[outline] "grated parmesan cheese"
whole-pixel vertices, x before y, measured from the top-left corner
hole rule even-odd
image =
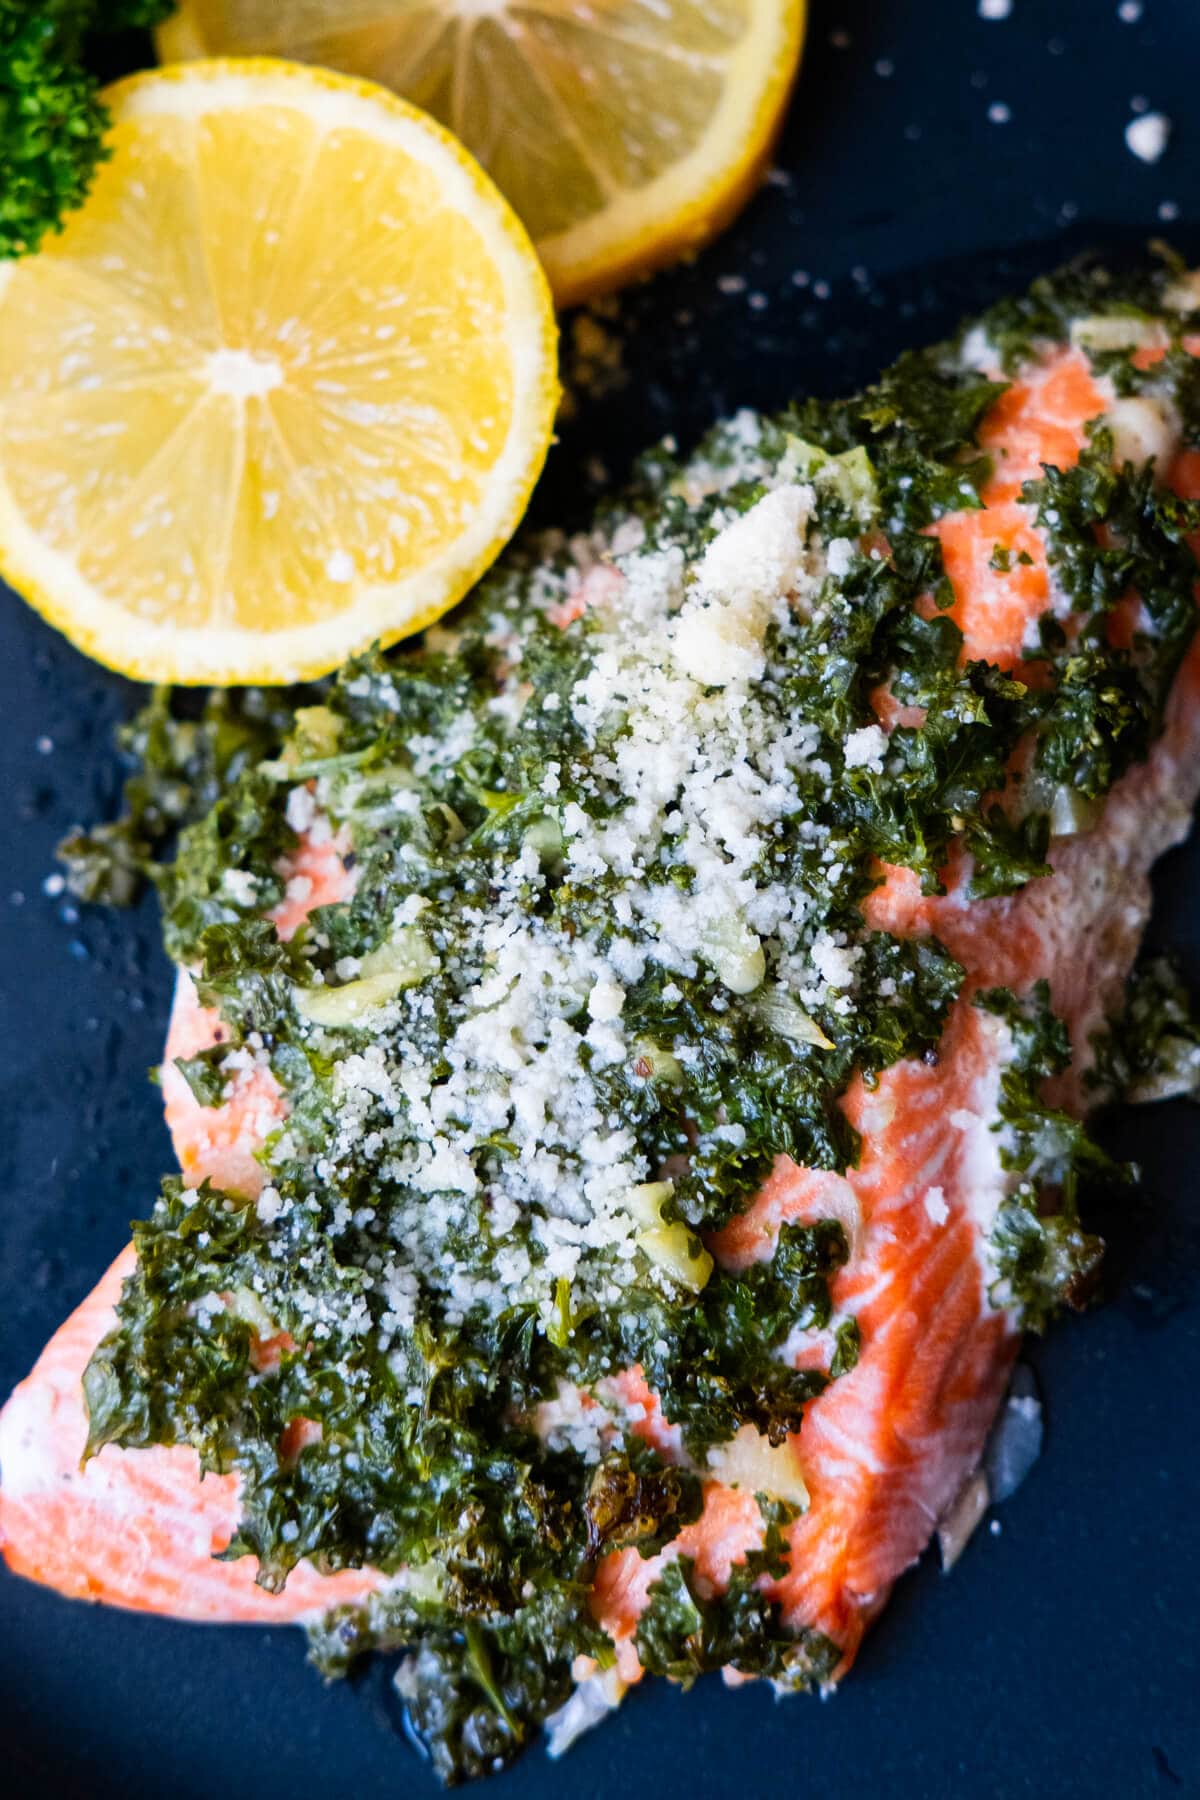
[[[784,459],[762,453],[759,421],[745,413],[723,429],[729,461],[684,472],[686,492],[711,497],[712,534],[705,539],[650,538],[639,518],[616,520],[607,533],[552,542],[546,564],[526,569],[513,604],[497,604],[481,635],[500,660],[501,682],[481,703],[489,731],[522,732],[534,685],[526,671],[527,636],[538,611],[564,632],[586,615],[585,651],[572,686],[543,693],[535,714],[583,741],[586,759],[545,759],[538,780],[547,815],[491,864],[486,902],[456,897],[452,932],[439,932],[437,887],[412,892],[392,909],[390,943],[419,928],[427,955],[402,981],[381,968],[387,948],[337,956],[296,1001],[314,1056],[331,1069],[332,1119],[313,1155],[314,1179],[330,1188],[407,1195],[369,1268],[387,1338],[401,1340],[432,1293],[447,1322],[528,1305],[549,1332],[559,1303],[613,1305],[631,1282],[704,1282],[706,1259],[674,1253],[689,1234],[670,1220],[649,1229],[631,1198],[663,1176],[606,1096],[609,1072],[678,1083],[699,1067],[700,1045],[683,1036],[650,1046],[627,1019],[629,996],[649,974],[665,975],[663,999],[683,1000],[679,980],[714,979],[713,1013],[768,984],[772,1005],[800,1019],[853,1012],[862,946],[820,922],[854,864],[806,796],[833,783],[817,726],[778,701],[773,670],[792,633],[807,630],[861,559],[855,539],[822,537],[818,488],[857,521],[869,517],[871,471],[861,456],[852,467],[791,439]],[[285,813],[293,831],[326,841],[348,805],[379,826],[419,819],[426,791],[470,759],[481,739],[480,709],[465,707],[406,739],[407,769],[332,772],[289,791]],[[559,881],[582,893],[603,884],[605,912],[592,930],[564,929],[542,902]],[[776,869],[775,847],[784,828],[800,832],[826,895]],[[887,737],[869,723],[847,735],[845,766],[881,770]],[[315,1335],[356,1328],[358,1301],[313,1299]],[[389,671],[351,676],[346,691],[387,711],[399,708]],[[742,1124],[721,1122],[710,1136],[728,1152],[746,1141]],[[395,851],[397,871],[422,861],[405,828]],[[738,511],[734,480],[757,482],[767,490]],[[279,1219],[269,1186],[259,1216],[269,1228]],[[281,1161],[300,1148],[290,1130],[274,1146]],[[309,899],[309,879],[293,875],[288,897]],[[814,469],[811,481],[779,476],[781,465]],[[801,1041],[832,1046],[812,1023]],[[488,800],[501,817],[509,799],[498,792]],[[463,829],[443,807],[442,830]]]

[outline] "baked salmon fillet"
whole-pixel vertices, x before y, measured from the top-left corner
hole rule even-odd
[[[1102,1249],[1078,1217],[1083,1182],[1117,1178],[1079,1121],[1123,1085],[1169,1089],[1180,1016],[1164,994],[1119,1023],[1148,907],[1151,863],[1186,834],[1200,777],[1200,653],[1194,640],[1200,449],[1200,287],[1166,268],[1125,278],[1072,270],[900,364],[865,394],[720,426],[686,463],[657,452],[587,534],[527,542],[415,651],[357,662],[228,770],[225,791],[158,876],[178,983],[162,1073],[180,1174],[0,1414],[0,1538],[11,1569],[72,1595],[189,1619],[303,1622],[326,1674],[372,1648],[404,1648],[396,1682],[440,1775],[452,1781],[502,1765],[547,1721],[559,1749],[649,1671],[687,1683],[708,1669],[790,1690],[837,1681],[896,1580],[949,1512],[987,1505],[977,1470],[1024,1332],[1088,1297]],[[197,761],[204,728],[191,725],[173,776]]]

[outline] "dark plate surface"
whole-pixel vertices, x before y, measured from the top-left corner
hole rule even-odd
[[[837,1699],[775,1705],[766,1691],[731,1694],[712,1679],[687,1699],[662,1687],[641,1694],[556,1766],[536,1751],[489,1790],[499,1795],[812,1796],[1166,1796],[1200,1790],[1199,1453],[1200,1114],[1179,1102],[1110,1120],[1109,1140],[1144,1166],[1147,1196],[1109,1221],[1116,1298],[1034,1350],[1048,1416],[1047,1448],[1030,1478],[944,1580],[930,1557],[903,1582]],[[1156,232],[1200,251],[1200,9],[1195,0],[1145,0],[1141,8],[1111,0],[1014,0],[1007,20],[981,20],[973,0],[813,0],[808,56],[771,185],[698,265],[666,276],[622,305],[628,384],[589,403],[555,452],[537,505],[542,515],[579,519],[600,458],[617,475],[634,450],[670,429],[686,442],[723,411],[862,382],[896,353],[1085,245],[1123,256]],[[82,915],[42,892],[56,840],[71,823],[110,814],[119,778],[109,730],[135,703],[134,689],[88,664],[6,592],[0,599],[0,787],[5,809],[0,888],[0,1388],[6,1392],[124,1241],[127,1220],[146,1210],[170,1151],[146,1071],[159,1055],[170,983],[152,912]],[[324,1693],[307,1669],[297,1633],[189,1627],[74,1605],[3,1575],[0,1594],[0,1789],[13,1796],[259,1800],[432,1794],[433,1782],[398,1735],[383,1671]],[[1193,844],[1161,865],[1153,933],[1200,973],[1200,849]],[[1122,132],[1140,99],[1172,117],[1168,153],[1148,168],[1127,151]]]

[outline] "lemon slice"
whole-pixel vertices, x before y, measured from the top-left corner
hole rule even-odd
[[[553,309],[543,274],[521,224],[462,147],[417,109],[369,84],[283,62],[197,63],[124,81],[108,91],[112,150],[85,205],[42,253],[0,269],[0,572],[81,649],[130,676],[186,683],[280,683],[325,672],[377,638],[389,643],[443,613],[492,561],[517,524],[548,449],[557,395]]]
[[[803,35],[806,0],[345,0],[186,0],[157,39],[164,59],[267,51],[377,79],[427,109],[456,133],[495,179],[533,235],[560,304],[573,304],[694,249],[724,226],[749,196],[764,169],[794,76]]]

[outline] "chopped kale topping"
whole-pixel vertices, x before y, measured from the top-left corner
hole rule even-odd
[[[696,1580],[691,1558],[675,1557],[650,1589],[649,1602],[639,1621],[635,1640],[642,1665],[651,1673],[669,1676],[687,1689],[700,1674],[727,1667],[747,1676],[766,1677],[780,1690],[795,1691],[822,1685],[831,1678],[842,1656],[839,1648],[820,1632],[790,1630],[782,1623],[780,1606],[763,1592],[759,1582],[776,1572],[771,1548],[764,1547],[733,1568],[727,1589],[719,1595],[708,1595]]]
[[[103,137],[110,119],[87,59],[92,37],[156,25],[173,10],[170,0],[0,0],[0,164],[5,176],[0,198],[0,260],[34,253],[48,234],[61,231],[68,214],[84,201],[98,166],[110,153]]]
[[[967,329],[975,329],[995,350],[999,366],[1012,375],[1041,345],[1059,342],[1068,337],[1075,321],[1096,316],[1162,321],[1166,294],[1184,270],[1181,260],[1160,243],[1155,245],[1158,262],[1141,262],[1116,270],[1098,263],[1094,256],[1084,255],[1048,275],[1035,280],[1025,293],[1005,297],[967,325],[959,338],[960,345]],[[1185,311],[1177,315],[1179,329],[1195,329],[1195,315]]]
[[[1191,994],[1176,966],[1166,957],[1155,957],[1138,966],[1130,980],[1124,1006],[1107,1020],[1105,1027],[1092,1038],[1094,1063],[1086,1078],[1090,1086],[1104,1096],[1140,1103],[1182,1096],[1194,1096],[1200,1086],[1200,1020]]]
[[[685,1525],[699,1516],[702,1498],[700,1480],[690,1471],[662,1465],[639,1444],[635,1456],[624,1453],[607,1455],[598,1466],[591,1480],[585,1505],[589,1556],[596,1557],[611,1550],[635,1545],[642,1556],[654,1556]]]
[[[190,1057],[176,1057],[173,1064],[183,1076],[192,1095],[202,1107],[218,1107],[228,1096],[228,1085],[221,1066],[228,1054],[227,1045],[218,1044],[209,1047]]]
[[[1000,1126],[1002,1167],[1020,1172],[1022,1181],[1000,1207],[990,1240],[998,1276],[997,1303],[1015,1305],[1025,1328],[1042,1331],[1064,1304],[1080,1308],[1089,1296],[1103,1253],[1103,1242],[1083,1229],[1078,1217],[1078,1192],[1082,1180],[1098,1183],[1129,1180],[1131,1172],[1113,1163],[1076,1117],[1045,1102],[1042,1085],[1068,1068],[1072,1051],[1066,1028],[1052,1010],[1048,984],[1042,980],[1022,999],[1001,988],[976,995],[976,1004],[1005,1022],[1013,1038],[1013,1053],[1001,1076]]]
[[[116,821],[73,832],[58,849],[70,891],[83,901],[130,905],[146,880],[161,871],[156,859],[185,825],[204,818],[230,786],[278,748],[294,724],[295,694],[255,689],[210,691],[197,718],[189,715],[191,698],[159,687],[119,735],[119,747],[132,768],[124,786],[122,816]]]
[[[1170,682],[1194,630],[1196,561],[1187,539],[1200,528],[1200,505],[1180,499],[1156,481],[1152,464],[1139,471],[1112,469],[1112,435],[1099,429],[1073,469],[1044,468],[1042,479],[1025,484],[1022,497],[1035,508],[1048,542],[1050,566],[1083,621],[1072,647],[1043,652],[1060,670],[1053,703],[1040,735],[1038,768],[1088,798],[1103,794],[1130,764],[1144,756],[1150,739],[1157,733]],[[1138,595],[1143,621],[1134,627],[1128,649],[1110,641],[1112,615],[1131,594]]]
[[[201,1106],[237,1101],[240,1068],[269,1072],[282,1099],[256,1199],[168,1180],[152,1217],[134,1228],[139,1266],[86,1376],[90,1446],[184,1443],[241,1481],[243,1519],[227,1556],[253,1555],[271,1590],[305,1557],[323,1572],[371,1564],[398,1584],[312,1630],[313,1660],[334,1675],[371,1647],[409,1649],[399,1680],[412,1730],[448,1782],[506,1763],[570,1694],[576,1657],[609,1668],[614,1651],[587,1604],[598,1562],[613,1552],[656,1557],[698,1516],[709,1459],[751,1426],[767,1458],[801,1427],[806,1406],[871,1348],[832,1298],[850,1247],[834,1219],[784,1223],[762,1261],[725,1267],[717,1234],[744,1213],[779,1157],[843,1172],[859,1157],[844,1098],[906,1057],[933,1059],[965,972],[936,937],[896,937],[865,924],[863,906],[889,864],[911,870],[928,896],[965,866],[968,900],[1013,894],[1045,874],[1051,836],[1086,829],[1115,781],[1149,751],[1194,624],[1196,510],[1146,471],[1112,468],[1112,439],[1099,425],[1074,469],[1047,468],[1022,491],[1047,543],[1054,601],[1012,669],[967,658],[932,522],[980,503],[992,466],[978,432],[1009,371],[1084,314],[1161,320],[1167,271],[1121,283],[1077,268],[981,321],[988,356],[963,357],[965,340],[909,356],[864,395],[719,426],[684,465],[656,451],[588,538],[519,543],[457,613],[415,647],[361,658],[316,692],[215,697],[198,717],[160,693],[131,729],[127,817],[65,846],[73,892],[124,901],[148,875],[162,895],[167,946],[223,1020],[224,1042],[177,1064]],[[1044,987],[975,995],[1010,1035],[996,1130],[1010,1189],[992,1231],[993,1299],[1034,1328],[1087,1293],[1102,1247],[1079,1224],[1079,1185],[1117,1175],[1076,1120],[1045,1097],[1071,1049]],[[775,1588],[788,1571],[787,1508],[763,1494],[764,1540],[714,1596],[682,1553],[662,1562],[635,1640],[644,1666],[685,1682],[722,1665],[793,1688],[827,1681],[841,1649],[784,1623]],[[1200,1035],[1164,977],[1152,974],[1097,1049],[1097,1084],[1152,1091],[1196,1068]],[[1120,392],[1167,394],[1189,441],[1200,439],[1200,392],[1179,316],[1153,374],[1124,351],[1095,352]],[[312,908],[318,865],[341,871],[340,899]],[[998,545],[995,571],[1031,561]]]

